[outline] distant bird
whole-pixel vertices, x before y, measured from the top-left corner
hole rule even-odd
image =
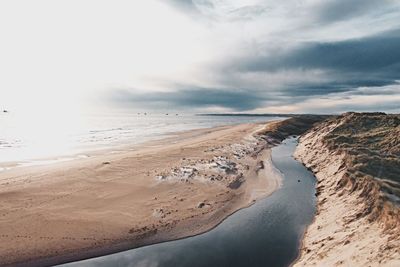
[[[168,116],[169,114],[168,113],[164,114]]]
[[[177,117],[179,114],[176,114]]]
[[[8,113],[8,110],[3,110],[4,113]]]

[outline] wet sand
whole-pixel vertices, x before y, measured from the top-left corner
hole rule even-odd
[[[106,153],[83,159],[43,166],[22,167],[2,172],[0,176],[0,265],[25,265],[36,266],[49,265],[101,255],[154,243],[195,235],[213,228],[229,215],[239,209],[250,205],[256,200],[270,194],[280,186],[281,177],[272,166],[269,147],[266,141],[258,136],[256,132],[264,130],[265,124],[244,124],[240,125],[190,131],[159,141],[144,143],[133,150],[114,154]]]

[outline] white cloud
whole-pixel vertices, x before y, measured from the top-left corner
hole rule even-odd
[[[0,30],[2,37],[0,44],[0,69],[1,75],[0,84],[1,104],[17,108],[26,107],[32,108],[49,107],[53,108],[65,103],[65,108],[111,87],[126,86],[151,87],[150,79],[170,79],[179,73],[186,72],[192,65],[207,59],[207,46],[204,42],[202,29],[187,17],[156,1],[144,1],[140,3],[129,1],[101,1],[97,0],[85,1],[23,1],[1,1],[0,6]]]
[[[13,109],[51,109],[65,110],[86,108],[99,97],[112,90],[127,89],[136,92],[172,91],[183,88],[214,88],[218,90],[248,90],[249,94],[264,92],[263,97],[267,99],[269,93],[272,101],[285,101],[277,98],[281,91],[297,85],[327,83],[338,77],[330,75],[329,70],[301,68],[276,71],[242,71],[238,65],[246,59],[261,57],[265,58],[289,51],[293,48],[312,42],[333,42],[369,36],[385,31],[399,28],[400,14],[398,2],[368,0],[368,5],[360,6],[360,0],[349,0],[345,3],[330,1],[304,0],[275,1],[269,0],[196,0],[192,1],[162,0],[133,1],[123,0],[110,1],[102,0],[36,0],[0,1],[0,31],[2,39],[0,43],[0,105]],[[293,99],[288,99],[286,109],[301,110],[301,105],[291,104]],[[350,7],[345,16],[332,12],[341,10],[341,3]],[[327,10],[332,10],[329,17],[320,17]],[[286,91],[280,97],[285,97]]]

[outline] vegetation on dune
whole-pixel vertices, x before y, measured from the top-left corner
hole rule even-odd
[[[385,191],[392,192],[400,192],[399,188],[392,188],[396,184],[392,182],[400,183],[400,114],[369,113],[346,113],[326,123],[336,123],[337,125],[329,134],[325,135],[324,141],[330,149],[336,149],[347,153],[348,157],[348,171],[353,177],[370,176],[381,181]],[[391,189],[386,186],[390,185]]]
[[[311,128],[317,123],[323,121],[333,116],[323,115],[295,115],[288,119],[274,123],[268,124],[264,131],[260,132],[261,135],[265,135],[278,141],[281,141],[290,136],[295,135],[300,135],[304,133]]]
[[[399,207],[400,203],[400,114],[370,113],[361,113],[349,112],[336,117],[330,118],[324,122],[317,125],[311,130],[332,153],[344,155],[343,160],[342,169],[346,169],[344,177],[337,184],[337,190],[344,189],[351,193],[358,193],[363,200],[366,207],[363,212],[355,217],[369,216],[370,220],[375,220],[379,218],[384,220],[386,227],[394,229],[399,223],[400,215]]]

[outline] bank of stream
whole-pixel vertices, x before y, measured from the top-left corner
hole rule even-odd
[[[315,176],[292,156],[297,144],[297,138],[288,138],[272,149],[272,159],[274,166],[284,175],[282,187],[268,197],[257,202],[248,208],[243,209],[230,216],[214,229],[210,231],[200,235],[179,240],[151,245],[118,253],[62,265],[66,267],[81,266],[85,267],[98,266],[109,267],[113,266],[166,267],[206,267],[210,266],[227,267],[245,267],[252,266],[275,267],[289,266],[298,256],[300,243],[306,227],[312,222],[315,211],[316,202],[315,195]]]

